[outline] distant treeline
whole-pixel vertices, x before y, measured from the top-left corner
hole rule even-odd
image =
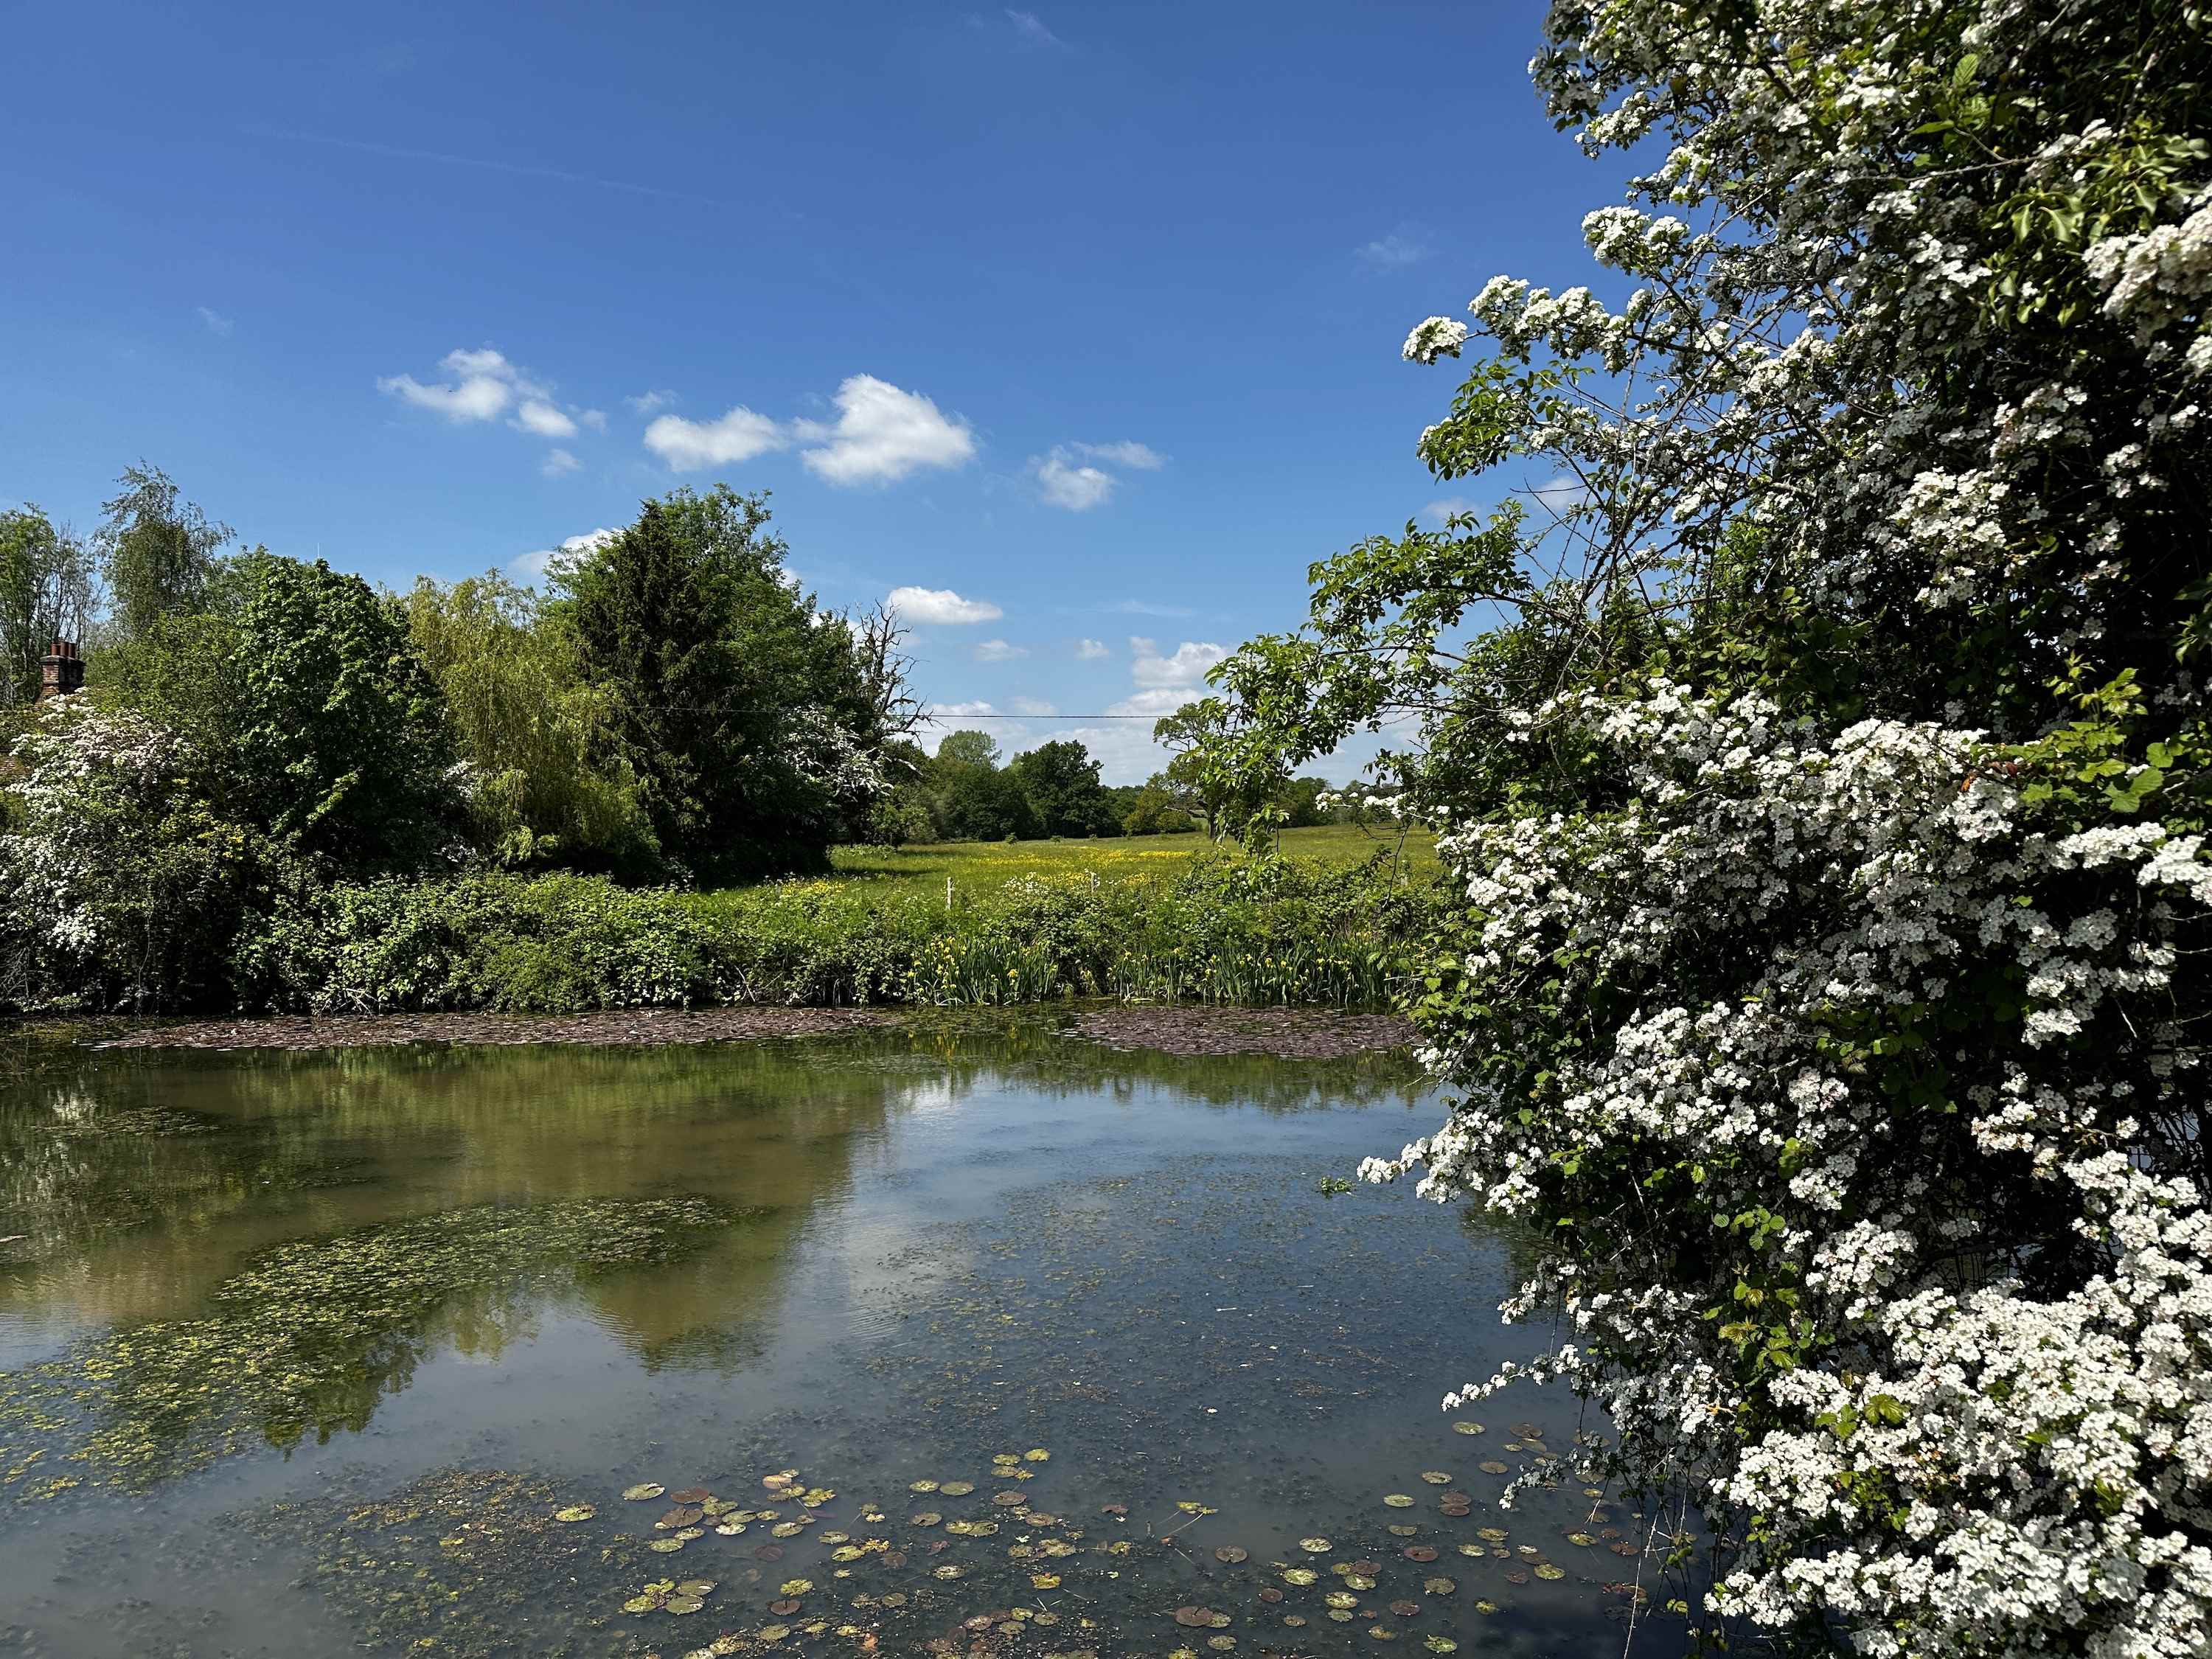
[[[896,781],[869,813],[861,838],[874,844],[1179,834],[1201,830],[1215,838],[1247,830],[1253,813],[1225,783],[1200,769],[1194,751],[1184,750],[1142,785],[1109,786],[1102,783],[1100,764],[1078,739],[1055,740],[1016,755],[1002,766],[1000,744],[981,730],[957,730],[945,735],[933,757],[911,744],[895,745]],[[1294,828],[1358,821],[1359,808],[1333,798],[1333,785],[1316,776],[1279,781],[1267,793],[1273,827]],[[1174,746],[1179,714],[1159,721],[1158,735]]]

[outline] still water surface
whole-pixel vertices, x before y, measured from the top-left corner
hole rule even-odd
[[[1565,1484],[1496,1509],[1509,1471],[1574,1432],[1576,1402],[1531,1390],[1448,1418],[1438,1397],[1542,1337],[1497,1328],[1515,1243],[1394,1188],[1326,1194],[1319,1183],[1427,1127],[1437,1110],[1402,1057],[1323,1061],[1119,1054],[1073,1036],[1050,1015],[909,1025],[788,1042],[647,1048],[392,1048],[304,1054],[70,1054],[1,1085],[0,1267],[0,1653],[67,1659],[246,1655],[850,1653],[1338,1654],[1373,1650],[1571,1656],[1620,1653],[1633,1583],[1661,1589],[1636,1507]],[[1639,1619],[1637,1652],[1678,1645]]]

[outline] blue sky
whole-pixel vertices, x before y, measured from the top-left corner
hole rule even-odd
[[[1609,174],[1551,130],[1526,79],[1540,5],[1121,3],[1012,9],[902,5],[6,7],[0,14],[19,72],[0,108],[10,253],[0,265],[0,500],[30,500],[87,529],[117,471],[144,457],[247,538],[398,585],[504,567],[634,515],[638,499],[683,483],[769,489],[797,570],[830,605],[860,605],[906,588],[922,693],[943,708],[1081,714],[1173,707],[1218,651],[1303,616],[1307,564],[1457,495],[1484,501],[1530,477],[1439,491],[1413,457],[1413,440],[1448,405],[1455,375],[1398,360],[1406,330],[1504,271],[1564,287],[1590,274],[1578,222],[1613,193]],[[1009,750],[1073,731],[1126,782],[1151,769],[1146,725],[997,724]]]

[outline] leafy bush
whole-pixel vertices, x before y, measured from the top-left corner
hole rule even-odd
[[[11,747],[0,835],[0,1008],[188,1008],[223,1003],[229,994],[222,966],[246,908],[272,862],[272,849],[250,830],[219,817],[192,783],[199,763],[186,738],[139,715],[100,712],[82,693],[40,705]]]
[[[1406,885],[1382,863],[1342,871],[1278,861],[1201,865],[1171,880],[1021,878],[982,897],[962,894],[953,904],[909,891],[881,896],[855,884],[801,880],[703,895],[623,890],[599,878],[475,875],[441,880],[343,884],[294,896],[240,946],[235,964],[240,998],[255,1006],[319,1012],[465,1009],[533,1012],[737,1001],[821,1005],[1021,1003],[1067,995],[1109,995],[1250,1003],[1380,1004],[1436,906],[1433,889]]]

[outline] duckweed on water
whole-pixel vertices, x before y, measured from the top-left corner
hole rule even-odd
[[[708,1200],[581,1200],[521,1207],[480,1206],[278,1245],[216,1287],[205,1317],[144,1324],[85,1343],[58,1359],[0,1377],[0,1486],[40,1498],[83,1483],[138,1487],[264,1443],[289,1449],[307,1436],[364,1427],[384,1395],[404,1387],[428,1346],[435,1316],[461,1297],[512,1297],[531,1281],[672,1261],[701,1248],[739,1213]],[[559,1504],[550,1501],[541,1519],[548,1525]]]

